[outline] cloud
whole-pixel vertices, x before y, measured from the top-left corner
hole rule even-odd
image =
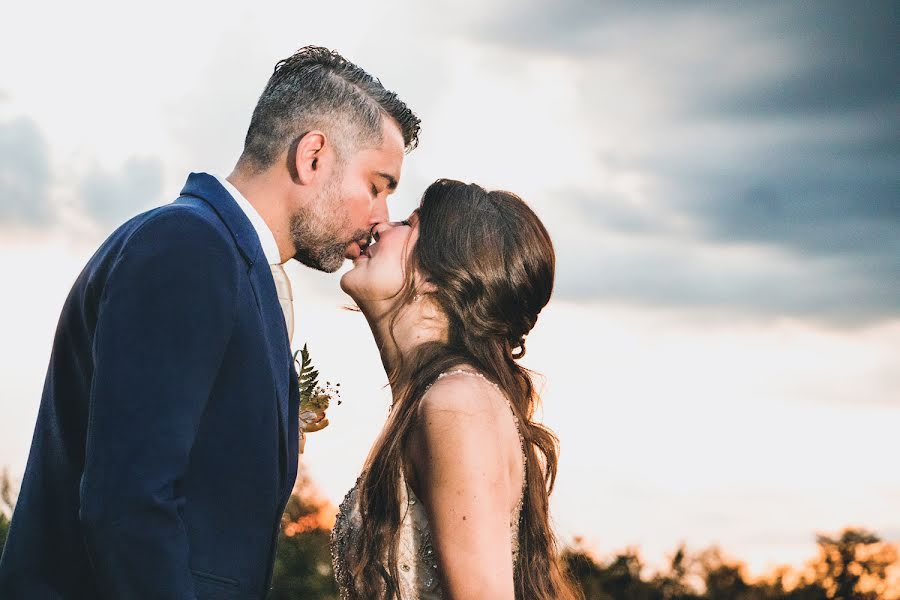
[[[130,158],[113,171],[94,166],[85,171],[71,160],[55,166],[50,147],[35,121],[28,117],[19,117],[0,123],[0,225],[32,228],[67,222],[73,215],[63,210],[71,198],[89,220],[106,228],[118,224],[143,209],[150,207],[160,199],[163,186],[162,163],[158,158]]]
[[[13,225],[38,225],[47,223],[52,220],[52,214],[50,209],[49,190],[51,183],[51,170],[47,144],[37,124],[31,119],[20,117],[9,121],[0,122],[0,224]]]
[[[633,301],[665,306],[720,307],[747,314],[806,316],[836,324],[863,323],[894,317],[900,312],[900,234],[900,60],[895,50],[900,11],[891,4],[839,5],[730,5],[682,7],[669,3],[636,6],[573,2],[509,4],[471,28],[470,40],[483,46],[506,48],[524,64],[554,55],[572,66],[580,99],[578,119],[592,141],[597,176],[592,187],[561,184],[548,216],[559,221],[560,295],[581,300]],[[581,235],[573,235],[572,221],[578,222]],[[561,132],[561,141],[579,132]]]
[[[589,248],[579,255],[567,245],[560,249],[556,296],[563,299],[613,301],[659,308],[676,307],[763,318],[783,316],[818,320],[837,326],[858,326],[897,313],[897,297],[870,272],[859,272],[850,265],[813,264],[774,253],[756,252],[752,249],[740,248],[727,252],[717,246],[701,246],[688,249],[682,244],[646,240],[642,249],[632,246],[603,252],[609,245]],[[890,274],[883,269],[880,275],[886,279]]]
[[[80,182],[78,192],[87,215],[100,225],[107,227],[117,225],[137,214],[142,210],[150,208],[161,200],[163,188],[163,165],[159,159],[133,157],[126,160],[117,170],[110,172],[95,166]]]
[[[900,89],[900,57],[896,50],[900,11],[894,3],[870,3],[859,5],[840,3],[822,3],[814,5],[788,5],[770,13],[774,18],[767,21],[767,37],[771,43],[780,45],[795,57],[792,70],[777,72],[767,80],[712,99],[709,108],[722,110],[736,117],[750,117],[780,115],[801,116],[823,114],[839,115],[857,111],[865,111],[874,117],[887,117],[895,122],[898,117],[897,100]]]

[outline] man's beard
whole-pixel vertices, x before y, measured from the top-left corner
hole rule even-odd
[[[337,181],[325,188],[324,196],[315,208],[302,208],[292,216],[290,224],[291,235],[295,249],[295,259],[307,266],[328,273],[336,272],[344,263],[347,247],[352,241],[368,238],[369,230],[358,230],[347,239],[337,239],[341,231],[346,231],[349,226],[349,219],[340,200]]]

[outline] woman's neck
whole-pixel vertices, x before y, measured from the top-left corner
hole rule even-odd
[[[368,321],[380,353],[385,372],[390,375],[401,363],[410,360],[416,349],[424,343],[447,340],[447,319],[429,302],[424,299],[403,307],[395,321],[392,311],[386,309],[378,311],[360,307]]]

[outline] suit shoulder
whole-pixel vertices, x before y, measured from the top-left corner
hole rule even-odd
[[[168,249],[174,252],[195,248],[214,247],[222,251],[228,248],[234,248],[233,240],[227,228],[212,211],[207,212],[195,206],[180,204],[170,204],[149,211],[135,218],[118,233],[122,236],[121,247],[122,251],[127,252],[138,247],[157,246],[162,250]]]
[[[243,262],[228,229],[217,218],[215,214],[209,215],[195,207],[181,204],[170,204],[143,213],[122,226],[108,241],[109,246],[98,251],[99,261],[92,270],[106,282],[113,278],[143,277],[191,264],[208,277],[213,272],[229,273],[228,277],[236,277]]]
[[[139,216],[138,220],[129,237],[139,234],[172,232],[173,233],[193,233],[201,237],[219,234],[219,237],[225,238],[229,237],[228,231],[224,224],[212,210],[204,210],[198,206],[186,204],[169,204],[149,211]]]

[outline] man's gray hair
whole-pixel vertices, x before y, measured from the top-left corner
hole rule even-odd
[[[319,129],[332,138],[339,160],[343,161],[360,148],[379,146],[382,141],[382,125],[384,116],[393,119],[401,130],[407,152],[417,146],[420,121],[395,93],[385,89],[380,81],[336,52],[323,47],[307,46],[277,64],[254,110],[240,161],[242,165],[254,171],[261,171],[271,166],[281,154],[310,130]]]

